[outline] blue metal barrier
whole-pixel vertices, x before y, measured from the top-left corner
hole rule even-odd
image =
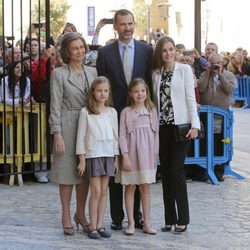
[[[229,175],[233,175],[239,179],[244,179],[244,177],[240,175],[231,169],[230,162],[232,160],[233,150],[233,112],[230,110],[206,105],[208,106],[201,106],[199,112],[200,116],[207,118],[203,122],[205,129],[205,138],[200,140],[194,140],[193,156],[189,157],[186,157],[185,164],[187,165],[191,164],[195,164],[205,169],[209,178],[213,184],[219,185],[218,180],[215,175],[214,170],[215,165],[226,164],[225,169],[225,174]],[[214,155],[214,113],[223,117],[223,129],[222,133],[223,139],[222,138],[223,146],[222,155],[218,156]],[[201,145],[203,143],[203,149],[202,149]],[[201,150],[205,152],[200,152]]]
[[[250,77],[237,77],[236,79],[236,83],[235,90],[233,96],[233,100],[235,101],[239,100],[240,101],[245,101],[245,105],[242,107],[245,109],[250,107]]]

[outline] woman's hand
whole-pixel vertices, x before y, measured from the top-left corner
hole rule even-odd
[[[78,176],[83,176],[84,172],[85,172],[86,166],[85,155],[79,155],[79,163],[77,167],[78,172]]]
[[[186,137],[190,139],[194,139],[198,137],[198,129],[196,128],[191,128],[186,136]]]
[[[33,96],[30,97],[30,102],[34,105],[38,103],[36,102]]]
[[[43,57],[46,61],[47,60],[52,57],[52,56],[56,54],[56,51],[54,47],[52,46],[50,46],[50,48],[44,50],[44,51],[42,55],[42,59]]]
[[[95,33],[99,33],[102,27],[106,24],[104,20],[105,19],[101,19],[98,23],[96,27]]]
[[[62,133],[57,133],[59,134],[55,134],[54,137],[54,144],[55,152],[60,155],[64,154],[65,150],[65,146],[63,138],[61,134]]]
[[[124,153],[123,156],[123,170],[129,172],[131,171],[131,163],[129,158],[128,153]]]
[[[28,96],[26,100],[23,101],[23,102],[26,106],[30,106],[31,102],[33,106],[34,105],[37,103],[33,97],[34,96]]]

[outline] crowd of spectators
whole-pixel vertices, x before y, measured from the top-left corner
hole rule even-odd
[[[53,37],[50,37],[49,44],[46,49],[45,36],[45,24],[41,24],[40,29],[33,23],[28,31],[24,41],[19,40],[14,45],[14,37],[6,38],[0,36],[0,102],[16,106],[28,103],[47,102],[49,98],[49,87],[46,83],[46,78],[47,70],[51,73],[55,67],[62,66],[63,63],[60,57],[60,44],[64,35],[70,32],[77,32],[75,25],[67,22],[61,34],[55,41]],[[231,72],[236,76],[250,76],[250,58],[246,49],[240,47],[231,52],[219,52],[216,43],[207,43],[204,53],[200,53],[196,48],[187,49],[184,44],[176,44],[176,61],[186,64],[189,64],[192,68],[195,81],[195,89],[197,108],[201,104],[199,84],[199,80],[204,72],[211,66],[210,59],[211,55],[215,54],[219,55],[219,62],[222,62],[222,69]],[[98,49],[102,47],[99,43],[99,37],[104,26],[107,25],[106,19],[101,19],[97,24],[91,45],[89,45],[89,50],[84,59],[84,64],[90,66],[95,67],[98,53]],[[154,48],[158,39],[164,35],[165,31],[158,29],[151,29],[151,44]],[[113,38],[107,41],[106,45],[116,41]],[[47,182],[47,177],[42,179],[42,182]],[[46,67],[48,60],[50,63],[50,67]],[[243,103],[239,103],[241,106]]]

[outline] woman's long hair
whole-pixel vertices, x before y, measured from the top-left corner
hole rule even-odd
[[[17,65],[20,63],[22,68],[24,67],[23,66],[21,63],[21,61],[16,61],[12,63],[11,63],[9,67],[8,80],[8,84],[9,92],[14,98],[14,91],[17,80],[19,81],[20,94],[20,98],[23,98],[24,96],[27,83],[27,77],[23,69],[22,69],[22,73],[19,79],[16,79],[16,77],[14,73],[14,71]]]
[[[167,36],[162,36],[164,37],[159,38],[156,44],[155,50],[154,51],[152,67],[153,70],[161,70],[164,64],[164,62],[162,58],[162,53],[164,44],[168,42],[172,43],[175,49],[175,43],[173,39],[171,37]]]

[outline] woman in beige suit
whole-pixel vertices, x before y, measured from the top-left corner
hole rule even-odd
[[[81,63],[87,51],[87,46],[85,41],[78,33],[69,33],[64,36],[61,45],[61,56],[65,65],[61,67],[54,69],[51,78],[50,88],[51,96],[50,116],[49,120],[51,131],[54,135],[53,157],[51,179],[55,182],[59,184],[59,190],[62,207],[62,223],[65,235],[74,235],[74,227],[72,226],[70,212],[70,204],[73,187],[76,184],[76,199],[77,203],[76,212],[74,218],[78,229],[79,224],[82,226],[83,230],[87,230],[88,223],[85,214],[85,207],[88,190],[88,181],[82,177],[78,176],[77,171],[78,159],[76,156],[76,139],[78,119],[79,112],[85,105],[87,93],[90,86],[93,80],[97,75],[95,68],[85,66]]]

